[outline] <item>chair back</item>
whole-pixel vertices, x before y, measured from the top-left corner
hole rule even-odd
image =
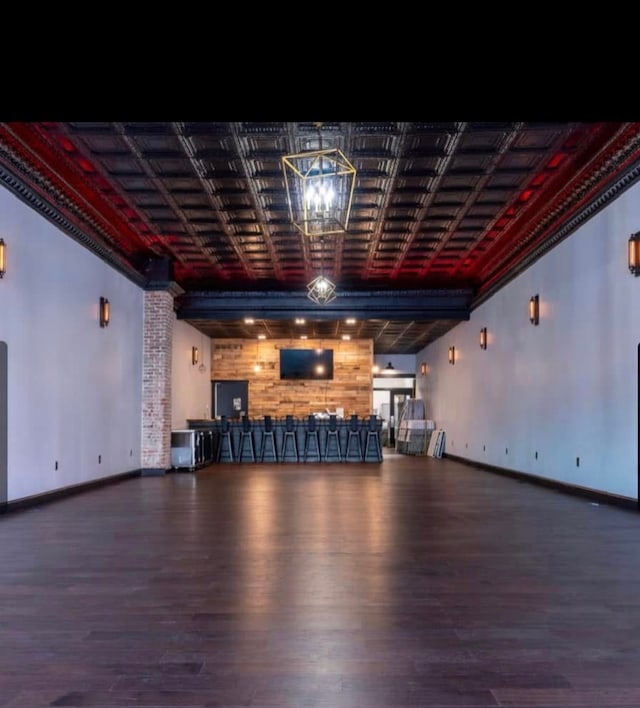
[[[265,415],[264,418],[264,430],[269,433],[273,431],[273,425],[272,416],[270,415]]]
[[[293,417],[294,416],[290,414],[285,416],[285,431],[288,432],[293,432],[295,429],[295,421]]]
[[[350,416],[349,423],[349,430],[353,432],[357,432],[359,429],[359,420],[357,414],[353,414]]]
[[[243,415],[245,416],[242,416],[242,431],[246,433],[251,431],[251,421],[247,415]]]
[[[378,431],[378,418],[376,414],[372,414],[369,416],[368,425],[368,429],[370,432],[374,432]]]
[[[335,432],[337,429],[337,415],[335,414],[330,414],[329,419],[328,429],[332,432]]]
[[[225,433],[229,431],[229,421],[226,415],[222,415],[220,421],[220,429],[222,433]]]
[[[316,430],[316,419],[314,415],[309,415],[308,417],[307,426],[307,430],[310,432],[315,432]]]

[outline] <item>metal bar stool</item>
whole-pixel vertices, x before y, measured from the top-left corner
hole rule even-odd
[[[226,416],[221,416],[220,425],[220,441],[218,446],[217,461],[220,462],[225,444],[225,440],[227,443],[227,451],[231,461],[234,461],[234,449],[232,432],[230,423]]]
[[[316,423],[316,419],[314,415],[309,415],[307,421],[305,430],[304,447],[304,461],[308,461],[308,456],[310,452],[316,457],[317,461],[321,461],[320,443],[318,431]],[[310,444],[313,440],[315,444],[315,450],[310,450]]]
[[[352,448],[352,441],[355,440],[357,456],[358,461],[363,461],[363,452],[360,434],[360,423],[357,415],[354,414],[350,417],[347,429],[347,441],[345,449],[345,460],[349,460],[349,456]]]
[[[287,446],[288,441],[291,441],[294,455],[296,461],[300,461],[297,442],[296,427],[296,422],[291,414],[285,417],[285,421],[280,462],[286,462]]]
[[[370,441],[374,440],[375,446],[375,453],[378,461],[382,462],[382,454],[379,430],[379,424],[376,414],[369,415],[367,426],[366,442],[363,457],[363,461],[366,461],[368,455],[370,450]]]
[[[251,454],[251,459],[254,463],[256,459],[254,439],[252,425],[251,421],[248,416],[244,415],[242,418],[242,425],[240,433],[239,453],[238,458],[238,463],[242,462],[243,455],[246,441],[249,443],[249,451]]]
[[[262,434],[262,439],[261,441],[259,458],[262,463],[264,460],[266,449],[266,443],[268,439],[271,444],[271,449],[273,457],[276,462],[278,461],[278,456],[275,435],[272,418],[270,415],[265,415],[263,421],[264,428]]]
[[[325,444],[324,457],[325,462],[330,461],[331,451],[330,453],[331,441],[334,440],[336,449],[333,458],[341,462],[342,458],[338,426],[336,414],[330,414],[329,419]]]

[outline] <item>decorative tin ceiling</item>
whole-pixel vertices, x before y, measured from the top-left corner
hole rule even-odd
[[[347,232],[320,239],[305,238],[290,223],[281,159],[283,155],[318,148],[318,127],[312,122],[122,122],[0,123],[0,177],[3,183],[74,237],[141,285],[157,288],[168,280],[177,284],[176,313],[212,337],[296,337],[303,333],[311,337],[337,337],[343,334],[374,339],[375,353],[414,353],[468,316],[475,305],[515,276],[636,179],[640,148],[640,123],[413,122],[327,122],[319,129],[323,145],[341,149],[357,169],[353,206]],[[306,299],[306,284],[323,271],[337,284],[337,299],[321,307]],[[358,318],[355,326],[344,323],[349,315]],[[296,316],[306,318],[305,326],[295,324]],[[254,317],[254,325],[244,323],[244,316]]]

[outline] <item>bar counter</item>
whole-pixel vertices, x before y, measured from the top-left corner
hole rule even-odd
[[[238,419],[187,419],[189,431],[195,431],[193,464],[188,466],[193,467],[219,462],[382,462],[381,434],[382,419],[375,416],[359,418],[353,421],[349,418],[338,418],[334,421],[324,417],[315,417],[315,432],[308,416],[303,418],[290,416],[271,417],[271,435],[265,429],[265,417]]]

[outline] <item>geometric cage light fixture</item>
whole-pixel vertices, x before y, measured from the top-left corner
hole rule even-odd
[[[319,149],[283,156],[282,164],[291,222],[304,236],[311,237],[346,232],[352,206],[356,174],[356,169],[339,148],[322,149],[321,123],[316,123],[319,136]]]
[[[333,301],[336,297],[336,286],[328,277],[324,275],[324,236],[319,236],[321,273],[307,284],[307,297],[316,304],[321,305],[325,305]]]
[[[319,275],[307,284],[307,297],[317,304],[321,305],[328,304],[336,298],[336,286],[330,279],[323,275]]]

